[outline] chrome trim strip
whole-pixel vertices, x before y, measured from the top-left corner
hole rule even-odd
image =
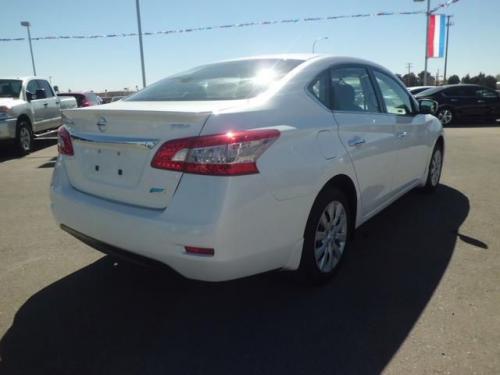
[[[101,144],[108,144],[129,146],[134,147],[145,148],[151,150],[159,143],[160,139],[144,138],[127,137],[91,134],[85,134],[71,133],[71,136],[74,141],[79,142]]]

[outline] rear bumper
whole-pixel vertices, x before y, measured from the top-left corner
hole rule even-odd
[[[257,175],[235,179],[230,182],[226,178],[190,175],[185,175],[167,210],[146,209],[122,204],[99,198],[77,191],[69,184],[63,163],[57,161],[51,186],[51,207],[57,223],[66,227],[96,242],[164,263],[187,278],[208,281],[223,281],[247,276],[279,268],[296,269],[299,265],[302,246],[302,235],[308,211],[301,207],[309,204],[309,199],[293,200],[279,202],[269,193],[256,187],[259,183]],[[184,246],[192,246],[216,249],[213,257],[186,254]]]
[[[15,139],[16,135],[16,118],[8,118],[6,119],[0,120],[0,140],[13,139]]]

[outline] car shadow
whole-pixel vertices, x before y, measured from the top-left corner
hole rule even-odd
[[[334,280],[323,287],[306,287],[297,282],[292,273],[275,272],[230,282],[210,284],[186,280],[171,272],[124,263],[115,263],[111,257],[105,257],[39,291],[19,309],[12,325],[0,342],[0,374],[11,374],[283,374],[380,373],[396,353],[428,303],[446,270],[456,244],[458,231],[469,213],[469,201],[462,193],[448,186],[441,186],[433,196],[411,192],[360,228]]]
[[[30,157],[30,155],[25,156],[21,156],[17,150],[14,144],[10,142],[2,141],[0,144],[0,163],[14,159],[19,159],[25,157]],[[34,141],[33,148],[32,152],[35,152],[57,144],[57,140],[49,139],[39,139]]]
[[[490,128],[499,127],[500,125],[500,119],[499,119],[495,121],[487,121],[475,119],[474,120],[466,119],[461,119],[463,120],[458,120],[449,125],[445,126],[448,128]]]

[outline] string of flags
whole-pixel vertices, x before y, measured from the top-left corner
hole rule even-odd
[[[287,24],[305,22],[315,22],[328,21],[351,18],[362,18],[386,16],[407,15],[414,15],[425,14],[425,11],[421,10],[419,11],[385,12],[369,13],[360,13],[356,14],[318,17],[295,18],[267,21],[263,21],[240,23],[229,24],[191,28],[176,29],[151,32],[143,32],[142,35],[146,36],[176,34],[215,30],[260,26],[265,26],[281,24]],[[30,39],[34,41],[47,40],[80,39],[97,39],[106,38],[129,37],[138,36],[138,33],[116,33],[112,34],[75,35],[43,36],[45,37],[33,37]],[[433,9],[430,13],[434,13],[439,10],[447,7],[459,1],[460,0],[449,0],[444,3],[440,4]],[[23,37],[17,38],[0,38],[0,42],[8,42],[23,41],[27,39]]]

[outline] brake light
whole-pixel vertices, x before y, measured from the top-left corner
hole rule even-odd
[[[61,126],[58,131],[58,150],[59,154],[63,155],[72,156],[74,155],[74,152],[72,143],[71,136],[68,130],[65,126]]]
[[[192,255],[196,255],[213,256],[214,254],[214,249],[210,248],[204,248],[189,246],[185,246],[186,253]]]
[[[81,105],[83,107],[88,107],[92,105],[91,102],[86,99],[84,99]]]
[[[264,130],[252,130],[237,132],[229,132],[225,134],[202,136],[172,140],[163,144],[156,153],[151,163],[153,168],[177,171],[188,173],[221,176],[233,176],[259,173],[256,162],[260,155],[279,137],[280,133],[277,129],[266,129]]]

